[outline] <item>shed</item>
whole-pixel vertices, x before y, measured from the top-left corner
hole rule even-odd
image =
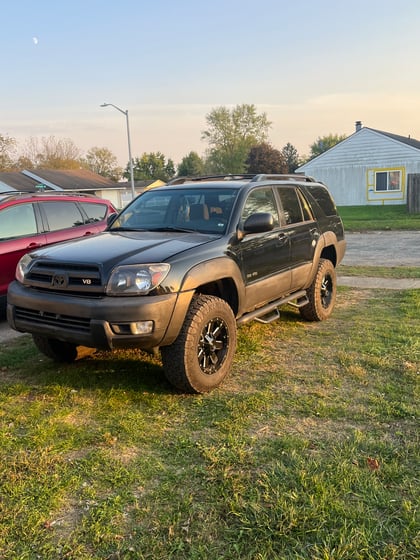
[[[296,172],[312,176],[326,184],[333,196],[337,205],[348,206],[398,204],[407,204],[407,175],[413,173],[420,173],[420,141],[414,139],[362,126],[362,122],[356,121],[356,130],[353,134],[332,148],[299,167]]]

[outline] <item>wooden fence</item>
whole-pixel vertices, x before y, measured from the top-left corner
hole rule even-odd
[[[420,213],[420,174],[408,174],[407,181],[407,211],[411,214]]]

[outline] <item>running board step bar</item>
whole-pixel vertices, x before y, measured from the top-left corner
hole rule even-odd
[[[298,308],[308,304],[308,300],[305,289],[297,292],[269,303],[266,305],[244,315],[237,320],[237,324],[240,325],[244,324],[253,320],[257,320],[263,323],[269,323],[279,318],[280,314],[278,308],[283,305],[288,304]]]

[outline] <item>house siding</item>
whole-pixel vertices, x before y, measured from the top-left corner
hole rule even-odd
[[[314,177],[327,185],[338,205],[396,204],[406,204],[406,182],[408,173],[420,173],[420,150],[373,130],[366,128],[362,129],[315,159],[300,167],[297,171]],[[401,170],[403,180],[401,191],[374,192],[372,188],[372,170],[397,169]]]

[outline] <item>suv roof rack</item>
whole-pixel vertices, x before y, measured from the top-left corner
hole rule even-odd
[[[187,176],[173,179],[166,184],[169,185],[173,185],[182,184],[188,182],[201,182],[217,180],[229,181],[236,180],[252,180],[255,174],[219,174],[215,175],[211,175],[191,177]]]
[[[302,174],[246,174],[224,174],[189,177],[190,176],[174,178],[166,184],[169,185],[176,185],[188,182],[203,182],[217,180],[228,181],[239,180],[248,180],[251,182],[258,182],[274,180],[280,181],[281,180],[312,182],[317,182],[315,178]]]
[[[285,180],[296,181],[313,182],[317,182],[315,178],[301,174],[258,174],[253,177],[252,182],[256,182],[274,180]]]

